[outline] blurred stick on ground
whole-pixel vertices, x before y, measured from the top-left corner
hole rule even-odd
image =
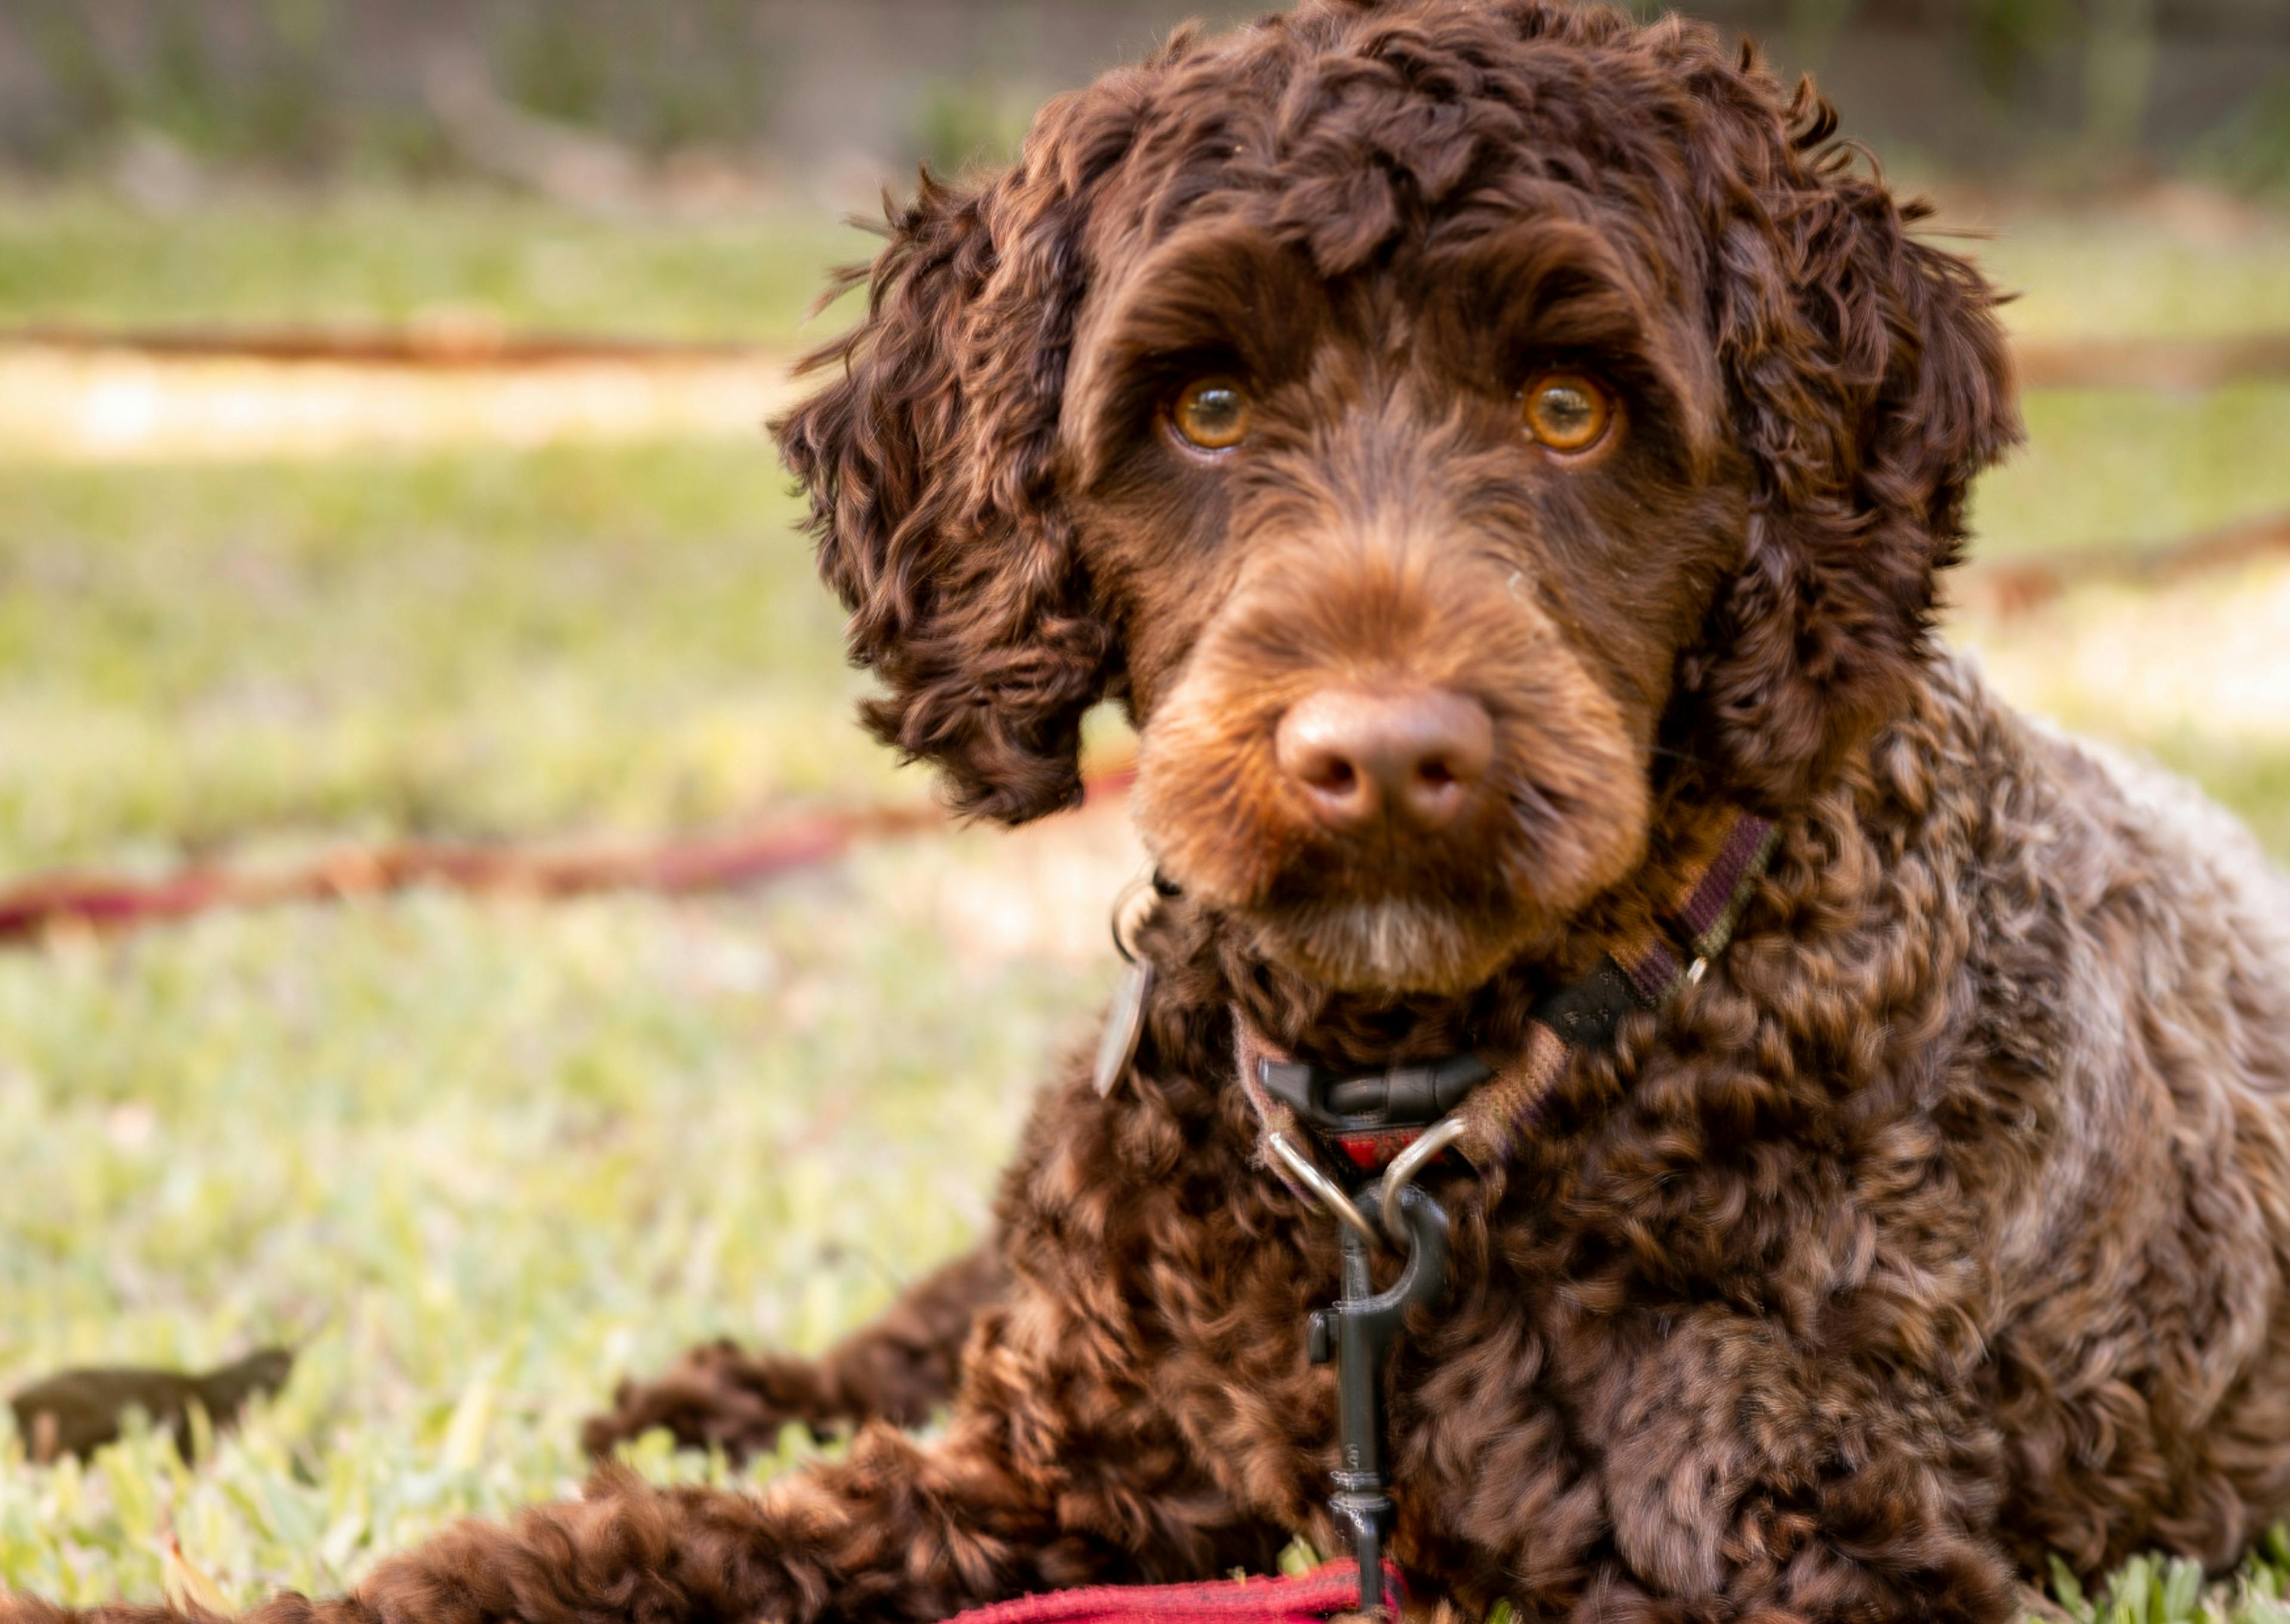
[[[927,832],[943,827],[946,815],[928,803],[797,814],[751,830],[632,846],[544,849],[412,843],[339,849],[311,863],[269,872],[196,869],[154,881],[68,873],[33,878],[0,888],[0,944],[34,940],[52,930],[79,927],[116,931],[177,921],[222,909],[371,898],[418,886],[444,887],[471,893],[562,899],[609,891],[637,891],[671,896],[741,887],[831,860],[862,840]],[[1125,764],[1102,768],[1088,776],[1084,804],[1121,797],[1133,772]]]
[[[2273,555],[2290,556],[2290,511],[2266,514],[2189,536],[2151,545],[2102,544],[2086,548],[2065,548],[2034,556],[1972,563],[1958,569],[1946,586],[1950,601],[1959,606],[1982,608],[2006,616],[2027,612],[2079,587],[2110,583],[2159,587],[2187,581],[2201,575],[2262,561]]]
[[[109,327],[65,322],[33,323],[0,330],[0,348],[200,359],[334,363],[353,365],[508,369],[604,361],[674,365],[697,360],[741,359],[768,366],[773,352],[739,341],[665,338],[626,333],[512,332],[480,313],[445,311],[405,326],[268,326],[219,324],[166,327]],[[2206,389],[2237,381],[2290,378],[2290,333],[2176,338],[2098,338],[2037,340],[2019,345],[2015,366],[2022,387]]]

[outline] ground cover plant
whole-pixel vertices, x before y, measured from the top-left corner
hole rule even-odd
[[[0,963],[0,1390],[65,1364],[126,1360],[199,1367],[275,1339],[302,1348],[294,1380],[196,1470],[140,1435],[80,1466],[34,1467],[0,1430],[0,1583],[73,1600],[172,1593],[240,1604],[278,1584],[331,1589],[455,1514],[494,1514],[577,1484],[576,1424],[621,1370],[647,1368],[703,1333],[818,1348],[979,1230],[994,1172],[1050,1053],[1081,1039],[1112,972],[1103,911],[1138,860],[1116,807],[1011,836],[973,832],[888,843],[751,893],[692,901],[625,895],[556,905],[439,892],[237,915],[116,939],[66,930]],[[0,455],[0,881],[67,865],[159,872],[193,857],[264,863],[316,847],[409,834],[506,842],[654,836],[733,826],[796,805],[920,797],[927,788],[856,732],[833,602],[813,582],[780,473],[760,439],[713,438],[80,468]],[[0,204],[0,320],[398,319],[434,305],[482,303],[511,323],[789,341],[834,228],[605,226],[524,204],[355,196],[320,211],[158,221],[77,195]],[[2094,585],[2029,616],[1967,615],[1951,628],[2024,703],[2192,772],[2290,857],[2290,568],[2262,562],[2160,591]],[[2257,383],[2209,394],[2056,389],[2030,398],[2030,449],[1977,493],[1982,554],[1998,557],[2171,535],[2290,507],[2290,387]],[[2007,281],[2095,291],[2036,294],[2013,313],[2029,332],[2214,332],[2290,327],[2290,228],[2262,220],[2223,247],[2166,230],[2047,215],[1987,248]],[[2047,1603],[2088,1624],[2278,1617],[2290,1540],[2274,1534],[2225,1580],[2142,1561],[2086,1594],[2062,1582]],[[723,1462],[670,1458],[655,1442],[634,1452],[646,1474],[726,1476]],[[792,1436],[758,1478],[817,1445]]]
[[[53,320],[120,325],[396,322],[438,309],[488,312],[513,328],[610,332],[656,337],[784,343],[800,339],[822,266],[866,256],[869,240],[825,211],[789,207],[738,215],[624,220],[600,219],[491,191],[348,189],[306,195],[239,188],[171,212],[140,209],[97,189],[0,192],[0,327]],[[2110,212],[1975,196],[1945,198],[1945,222],[1975,234],[1964,243],[2019,300],[2006,315],[2014,331],[2044,338],[2129,333],[2176,338],[2290,329],[2290,290],[2279,268],[2290,254],[2290,219],[2190,194]]]

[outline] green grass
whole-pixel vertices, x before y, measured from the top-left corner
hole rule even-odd
[[[841,660],[839,607],[818,583],[773,452],[758,441],[463,452],[420,458],[116,470],[0,464],[0,873],[64,863],[163,862],[250,836],[643,831],[719,823],[797,796],[872,798],[893,791],[889,757],[852,725],[849,703],[862,684]]]
[[[2062,1612],[2078,1624],[2192,1624],[2198,1620],[2227,1620],[2233,1624],[2284,1624],[2290,1613],[2281,1599],[2290,1584],[2290,1529],[2278,1523],[2233,1574],[2207,1584],[2199,1565],[2189,1560],[2135,1556],[2094,1592],[2088,1593],[2054,1560],[2051,1594]]]
[[[351,191],[318,197],[227,196],[177,215],[151,215],[88,190],[0,196],[0,325],[44,320],[116,324],[399,323],[441,307],[484,310],[512,326],[792,345],[805,339],[800,324],[829,267],[870,255],[876,241],[822,213],[633,224],[584,217],[518,197],[469,192]]]
[[[0,463],[0,875],[65,865],[163,867],[225,848],[349,837],[645,834],[733,822],[788,801],[924,793],[849,722],[862,680],[842,664],[839,608],[817,584],[777,460],[760,439],[121,469]],[[2251,386],[2209,396],[2156,396],[2118,391],[2053,392],[2030,401],[2030,446],[1980,486],[1974,515],[1984,556],[2102,542],[2150,543],[2290,501],[2290,388]]]
[[[2000,557],[2092,546],[2158,544],[2250,516],[2290,509],[2290,384],[2248,383],[2209,392],[2164,393],[2114,388],[2032,391],[2023,402],[2029,442],[1976,486],[1972,515],[1978,556]]]
[[[308,1339],[292,1384],[206,1467],[187,1475],[148,1436],[100,1455],[92,1470],[28,1468],[0,1421],[0,1585],[74,1599],[157,1595],[162,1524],[240,1602],[278,1584],[337,1589],[375,1556],[462,1512],[492,1515],[577,1485],[576,1426],[621,1370],[651,1368],[696,1336],[723,1332],[814,1349],[981,1229],[987,1193],[1047,1053],[1100,991],[1104,959],[979,937],[960,918],[981,889],[1008,884],[1006,845],[983,835],[872,849],[846,868],[751,897],[685,906],[633,898],[532,908],[426,894],[383,906],[228,916],[116,944],[68,942],[0,959],[0,1388],[60,1364],[120,1360],[203,1365],[277,1336]],[[709,1469],[647,1452],[653,1474]]]
[[[433,307],[482,307],[515,326],[792,343],[827,267],[869,256],[875,240],[818,210],[789,208],[771,216],[623,222],[579,215],[531,199],[483,191],[356,188],[311,196],[228,192],[176,214],[151,214],[87,188],[0,194],[0,325],[36,319],[133,324],[403,321]],[[1986,236],[1947,239],[2017,297],[2006,314],[2015,332],[2047,338],[2133,334],[2182,338],[2290,329],[2290,215],[2262,214],[2190,234],[2162,221],[2039,210],[2015,214]],[[1982,212],[1951,205],[1940,217],[1943,228]]]
[[[2196,230],[2174,229],[2168,218],[2113,217],[2102,213],[2030,212],[2013,216],[1989,236],[1941,240],[1976,260],[1998,286],[2016,296],[2004,314],[2014,332],[2032,338],[2115,337],[2194,338],[2290,330],[2290,216],[2280,212],[2203,224]],[[1944,208],[1939,223],[1947,226],[1959,212]]]
[[[2208,795],[2240,817],[2279,862],[2290,863],[2290,748],[2226,745],[2189,732],[2139,740],[2156,762],[2202,786]]]

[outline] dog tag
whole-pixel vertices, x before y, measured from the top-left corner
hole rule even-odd
[[[1094,1091],[1101,1097],[1107,1096],[1134,1058],[1140,1038],[1145,1005],[1152,985],[1152,964],[1142,960],[1130,964],[1116,987],[1096,1052],[1093,1074]]]

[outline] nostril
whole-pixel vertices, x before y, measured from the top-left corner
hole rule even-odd
[[[1278,769],[1302,795],[1314,818],[1333,828],[1352,829],[1390,820],[1428,830],[1444,828],[1474,798],[1474,787],[1486,772],[1493,743],[1492,718],[1477,700],[1438,688],[1383,694],[1341,686],[1309,695],[1292,707],[1278,723],[1275,742]]]

